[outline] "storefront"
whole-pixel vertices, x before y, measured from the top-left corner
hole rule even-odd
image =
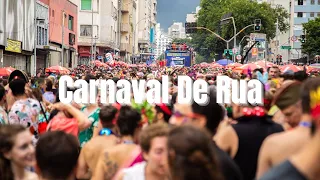
[[[79,46],[78,49],[78,55],[79,53],[78,57],[79,55],[78,60],[78,65],[90,65],[90,59],[91,55],[90,51],[91,47],[85,46]]]
[[[24,51],[22,49],[22,43],[23,42],[14,40],[8,39],[7,40],[7,45],[4,50],[3,53],[3,65],[4,67],[8,67],[10,66],[16,69],[22,70],[23,71],[28,72],[31,70],[29,69],[30,65],[31,59],[32,52]]]

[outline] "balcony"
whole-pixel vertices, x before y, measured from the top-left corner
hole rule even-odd
[[[122,4],[121,7],[121,11],[124,12],[129,12],[129,4]]]
[[[121,32],[125,32],[123,33],[129,32],[130,28],[130,27],[129,23],[121,23]]]
[[[129,43],[121,43],[120,47],[120,51],[125,52],[126,51],[127,52],[131,52],[132,50],[132,48]]]

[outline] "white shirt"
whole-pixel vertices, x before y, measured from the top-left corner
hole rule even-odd
[[[140,162],[142,163],[138,163],[133,166],[132,167],[123,169],[123,175],[124,173],[123,180],[145,180],[145,168],[147,163],[145,162]]]

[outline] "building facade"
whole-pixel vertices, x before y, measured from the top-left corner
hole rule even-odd
[[[181,39],[186,38],[185,28],[183,23],[181,22],[174,22],[168,29],[168,34],[171,38],[176,39]]]
[[[37,61],[40,59],[45,62],[45,67],[58,65],[71,68],[76,66],[77,62],[77,45],[78,41],[76,37],[77,35],[78,10],[78,6],[69,0],[39,0],[44,4],[46,4],[49,8],[49,36],[49,45],[37,44],[37,52],[40,51],[39,58],[37,54]],[[37,65],[37,69],[42,67],[40,63],[40,67]],[[40,20],[38,23],[42,21],[40,18]],[[41,37],[41,35],[37,37]]]
[[[308,21],[320,16],[320,0],[291,0],[290,6],[291,5],[290,11],[291,13],[291,22],[290,20],[291,28],[291,34],[294,36],[299,37],[296,39],[299,39],[301,35],[304,35],[305,33],[303,29],[303,23],[307,23]],[[301,41],[297,41],[293,42],[292,40],[291,45],[291,46],[296,52],[295,54],[297,58],[292,58],[294,59],[298,59],[304,56],[301,52]]]
[[[1,0],[0,3],[0,53],[1,67],[6,67],[11,66],[17,69],[24,70],[22,71],[30,72],[32,57],[34,48],[35,26],[34,20],[35,8],[35,0],[18,0],[14,1],[10,0]]]
[[[105,56],[107,53],[111,53],[115,55],[119,54],[120,48],[120,35],[119,31],[120,27],[119,20],[119,4],[117,0],[75,0],[78,7],[78,39],[78,52],[79,64],[89,64],[90,60],[95,59],[95,60],[106,61]]]
[[[161,28],[160,24],[159,22],[156,26],[156,44],[155,55],[155,59],[159,59],[162,54],[166,51],[166,47],[171,44],[172,40],[173,39],[169,37],[167,33],[164,32]],[[160,60],[162,60],[161,58]]]
[[[186,19],[187,24],[188,23],[192,23],[197,21],[197,17],[196,17],[199,12],[201,8],[202,7],[198,6],[196,8],[196,12],[193,12],[189,14],[187,14]]]

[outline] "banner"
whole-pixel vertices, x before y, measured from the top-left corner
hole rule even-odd
[[[21,47],[22,43],[20,41],[10,40],[12,39],[7,39],[7,46],[5,48],[6,52],[7,51],[18,53],[21,53],[22,49],[21,51]]]

